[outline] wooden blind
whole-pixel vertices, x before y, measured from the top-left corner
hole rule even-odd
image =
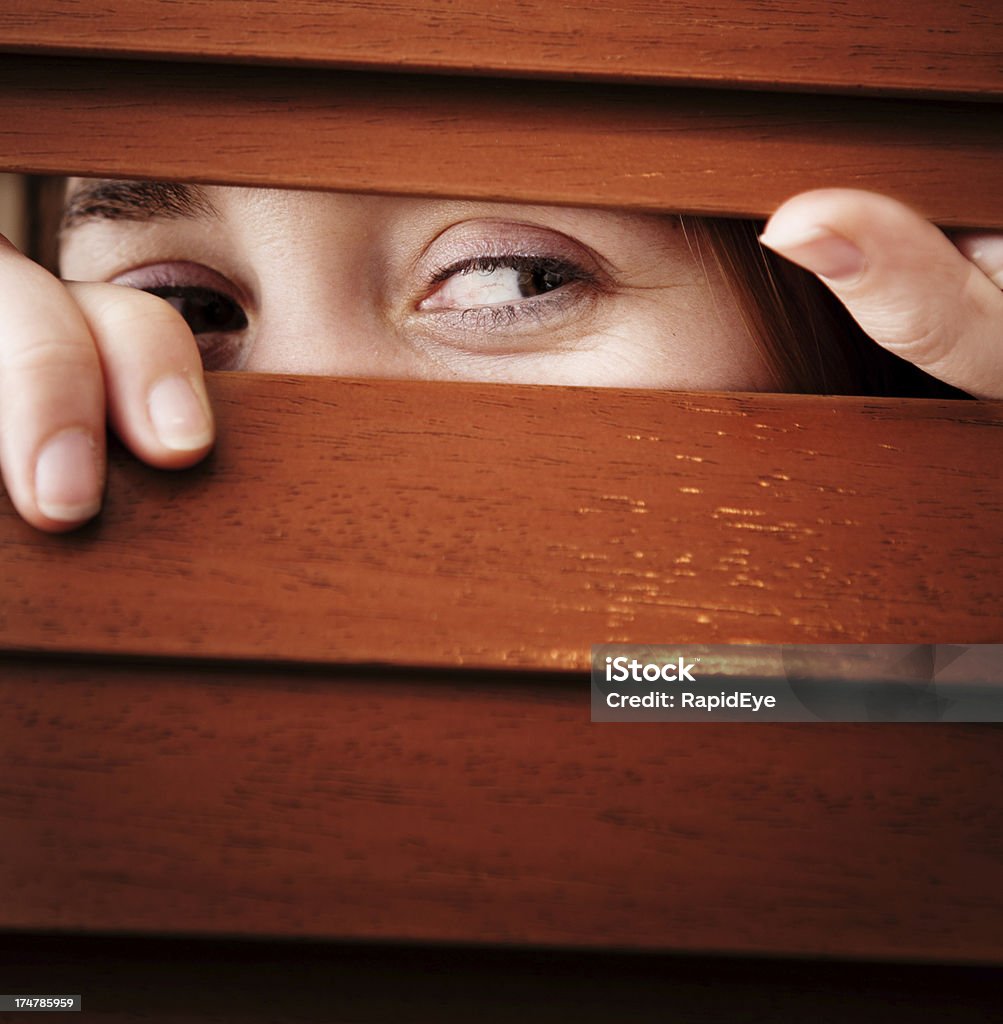
[[[478,0],[440,0],[370,3],[357,0],[288,0],[280,6],[264,0],[218,0],[210,6],[195,0],[121,0],[101,4],[78,0],[8,0],[0,14],[3,45],[11,51],[303,66],[560,79],[862,93],[997,99],[1003,94],[1000,61],[1003,16],[994,0],[967,0],[963,3],[931,0],[843,0],[836,4],[813,0],[753,4],[726,0],[623,0],[613,6],[592,0],[572,4],[532,0],[513,0],[487,13]]]
[[[205,467],[166,476],[113,457],[107,512],[73,537],[42,536],[0,511],[1,924],[5,929],[431,942],[998,963],[1003,960],[999,729],[967,726],[591,726],[584,669],[594,642],[999,642],[1003,575],[1002,404],[223,376],[211,380],[222,439]],[[760,216],[800,188],[847,183],[894,193],[944,225],[1003,227],[998,4],[736,4],[509,4],[493,15],[477,4],[80,3],[7,3],[0,14],[0,169],[475,197]]]
[[[866,187],[893,194],[941,224],[1003,227],[999,180],[1003,132],[1000,104],[925,99],[921,101],[668,87],[458,78],[331,70],[32,57],[6,56],[0,70],[6,153],[9,169],[36,172],[169,177],[193,181],[452,196],[764,217],[798,190],[833,185]]]

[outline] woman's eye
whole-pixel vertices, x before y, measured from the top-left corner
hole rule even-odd
[[[164,299],[182,315],[194,335],[243,331],[248,325],[247,317],[242,308],[233,300],[220,292],[203,287],[170,285],[166,286],[151,286],[141,289]]]
[[[228,278],[208,266],[184,260],[176,260],[136,267],[109,279],[109,283],[146,292],[167,301],[183,318],[197,341],[203,365],[206,370],[235,370],[241,368],[249,350],[251,335],[247,310],[252,308],[246,292]]]
[[[448,268],[436,275],[440,284],[418,307],[423,310],[468,309],[511,304],[538,297],[585,278],[584,272],[561,261],[543,258],[517,256],[513,257],[478,259],[461,266]]]

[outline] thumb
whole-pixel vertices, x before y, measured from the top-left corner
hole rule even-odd
[[[769,221],[760,242],[817,275],[833,291],[866,333],[882,346],[942,380],[981,398],[1003,398],[1003,294],[990,278],[964,256],[939,229],[896,200],[860,190],[827,189],[804,193],[786,202]]]

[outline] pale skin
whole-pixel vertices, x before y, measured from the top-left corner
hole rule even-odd
[[[0,243],[0,466],[11,501],[26,522],[51,533],[73,529],[98,513],[104,489],[106,421],[137,457],[156,467],[178,469],[200,461],[216,437],[202,368],[330,375],[687,389],[765,391],[781,387],[749,335],[728,290],[673,218],[545,207],[211,187],[161,192],[77,181],[72,183],[59,280]],[[874,341],[976,397],[1003,399],[1003,235],[974,231],[951,239],[903,205],[886,197],[847,189],[805,193],[785,203],[769,221],[762,242],[823,278]]]

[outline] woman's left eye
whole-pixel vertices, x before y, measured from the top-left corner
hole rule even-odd
[[[440,285],[419,304],[419,310],[457,310],[508,305],[536,298],[586,278],[587,274],[583,270],[563,261],[541,257],[508,256],[480,258],[439,272],[435,279]]]

